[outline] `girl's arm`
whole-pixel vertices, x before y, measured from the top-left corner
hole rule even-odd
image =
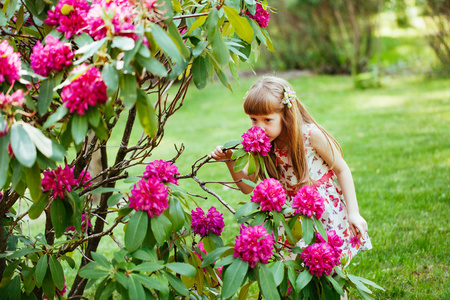
[[[345,199],[348,212],[349,224],[354,236],[358,236],[360,239],[364,237],[368,229],[367,223],[364,218],[360,215],[354,184],[351,172],[347,164],[339,151],[333,143],[329,143],[323,132],[316,128],[311,131],[311,144],[316,151],[332,169],[336,174],[343,192],[343,195]]]
[[[233,179],[236,183],[238,187],[244,194],[248,194],[253,191],[254,187],[248,185],[241,181],[243,179],[254,180],[254,173],[250,176],[247,175],[247,166],[242,170],[238,172],[234,172],[234,168],[235,160],[230,160],[233,152],[232,150],[222,151],[222,146],[217,146],[215,150],[211,152],[209,156],[214,159],[218,161],[224,161],[226,164],[231,175]]]

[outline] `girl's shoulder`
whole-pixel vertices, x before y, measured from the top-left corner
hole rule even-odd
[[[302,126],[302,131],[304,138],[308,139],[311,135],[311,133],[317,129],[318,129],[317,125],[313,123],[304,123]]]

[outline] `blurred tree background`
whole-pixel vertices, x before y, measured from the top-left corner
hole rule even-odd
[[[263,49],[262,58],[254,69],[277,70],[305,69],[324,74],[351,74],[356,87],[376,87],[381,85],[381,76],[405,71],[448,74],[450,63],[450,1],[442,0],[369,0],[365,1],[349,0],[279,0],[275,5],[270,16],[271,20],[268,30],[273,38],[276,54]]]

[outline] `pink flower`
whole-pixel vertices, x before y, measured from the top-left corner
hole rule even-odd
[[[4,77],[8,77],[9,84],[12,84],[21,77],[20,75],[22,68],[20,57],[20,53],[14,52],[14,48],[10,46],[8,42],[5,40],[0,43],[0,83],[4,82],[7,79]]]
[[[137,183],[131,191],[132,196],[129,197],[129,207],[133,208],[136,210],[142,210],[148,212],[149,217],[157,216],[161,215],[164,210],[168,208],[168,188],[156,178],[149,178],[148,180],[142,179]]]
[[[260,3],[257,3],[256,6],[256,11],[254,15],[251,15],[248,11],[244,13],[247,15],[258,23],[260,27],[267,27],[270,20],[268,11],[264,9]]]
[[[49,75],[52,71],[59,71],[64,68],[71,65],[74,54],[71,50],[70,43],[69,45],[59,41],[58,39],[52,36],[48,35],[45,40],[46,44],[44,47],[39,40],[33,48],[33,52],[30,57],[31,62],[31,66],[35,73],[45,77]]]
[[[61,98],[65,105],[69,109],[71,114],[75,111],[82,116],[89,107],[104,103],[107,101],[107,96],[106,92],[107,88],[104,82],[100,72],[96,67],[90,67],[68,85],[64,87],[61,94]],[[83,63],[72,71],[76,72],[82,68],[86,68],[86,64]]]
[[[25,101],[23,91],[20,89],[16,91],[11,95],[6,95],[2,93],[0,93],[0,108],[1,110],[5,110],[9,109],[14,106],[22,106]]]
[[[78,182],[74,177],[74,175],[71,169],[67,164],[65,167],[63,170],[60,166],[56,169],[44,172],[44,177],[42,180],[42,186],[45,191],[52,190],[53,197],[55,200],[58,196],[63,199],[66,191],[70,192],[74,186],[76,186]]]
[[[286,201],[286,196],[285,191],[279,181],[273,178],[269,178],[264,180],[255,187],[253,194],[251,197],[252,202],[260,203],[262,211],[271,211],[275,210],[280,212],[282,208]]]
[[[82,170],[78,178],[78,186],[83,185],[90,180],[91,180],[91,176],[89,171],[85,169],[83,170]],[[87,185],[91,185],[94,183],[92,182],[91,182]],[[73,170],[74,166],[73,168],[72,166],[72,172]]]
[[[331,231],[327,231],[328,244],[334,249],[335,253],[335,257],[338,262],[339,262],[342,251],[343,250],[339,247],[342,247],[343,243],[342,239],[337,234],[335,230],[329,230]],[[316,234],[316,238],[319,242],[324,243],[325,243],[325,241],[320,234]]]
[[[297,209],[294,213],[300,213],[309,217],[310,219],[314,214],[318,218],[320,218],[325,209],[324,202],[323,198],[315,188],[311,186],[303,186],[297,193],[293,199],[292,208]]]
[[[94,0],[91,9],[87,15],[86,22],[88,26],[86,30],[95,40],[99,40],[107,36],[108,34],[118,36],[129,36],[136,40],[138,36],[133,32],[135,29],[133,21],[137,16],[130,2],[122,0]],[[102,18],[112,15],[112,18],[107,22]]]
[[[143,174],[143,178],[147,179],[151,177],[157,177],[160,181],[165,182],[169,182],[178,185],[175,175],[179,175],[178,169],[176,164],[162,160],[155,160],[147,165],[145,170]]]
[[[81,223],[81,231],[84,232],[86,231],[86,228],[91,228],[92,226],[91,222],[91,218],[88,219],[86,223],[85,217],[85,213],[82,214]],[[70,226],[65,229],[65,231],[75,231],[75,226]]]
[[[320,277],[324,273],[329,276],[333,270],[334,266],[338,265],[340,264],[339,259],[336,254],[335,248],[333,248],[330,244],[322,242],[323,243],[315,243],[305,248],[301,254],[301,258],[304,260],[304,264],[308,267],[310,274]]]
[[[361,241],[360,240],[357,236],[354,236],[350,238],[350,242],[353,248],[355,248],[359,245],[361,245]]]
[[[90,8],[90,7],[86,0],[60,0],[57,5],[48,11],[48,17],[44,22],[48,25],[53,27],[58,26],[56,29],[59,32],[64,33],[66,39],[70,39],[74,35],[78,35],[82,33],[82,29],[86,27],[86,23],[85,19]]]
[[[243,141],[241,142],[245,151],[250,151],[258,153],[263,156],[267,155],[271,148],[270,138],[266,134],[262,128],[254,126],[250,128],[247,132],[242,135]]]
[[[272,257],[274,240],[273,235],[269,235],[266,230],[262,225],[258,225],[253,227],[249,226],[249,227],[242,226],[240,236],[237,236],[235,240],[234,253],[234,258],[240,257],[244,261],[248,262],[250,267],[253,268],[255,267],[258,261],[260,261],[265,264],[268,263],[269,259]]]
[[[199,207],[191,211],[192,217],[192,223],[191,227],[194,233],[198,234],[202,237],[204,237],[210,233],[210,232],[216,235],[220,236],[225,224],[224,225],[223,215],[217,211],[215,207],[211,207],[208,211],[206,217],[203,210]]]

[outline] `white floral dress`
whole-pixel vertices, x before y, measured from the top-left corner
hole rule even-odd
[[[348,218],[348,213],[343,195],[336,174],[317,153],[311,144],[310,138],[312,129],[317,128],[315,124],[304,124],[302,128],[305,152],[311,178],[315,181],[314,186],[325,200],[325,209],[320,220],[324,226],[326,231],[333,230],[343,239],[342,255],[347,255],[350,259],[355,256],[358,252],[371,249],[372,245],[368,236],[362,240],[360,246],[356,243],[352,244],[350,240],[353,235],[349,227]],[[297,179],[294,173],[290,158],[285,150],[280,150],[275,147],[275,152],[277,160],[277,167],[279,175],[279,180],[286,190],[287,194],[287,201],[290,205],[294,196],[297,183]],[[302,247],[306,246],[301,239],[296,245]]]

